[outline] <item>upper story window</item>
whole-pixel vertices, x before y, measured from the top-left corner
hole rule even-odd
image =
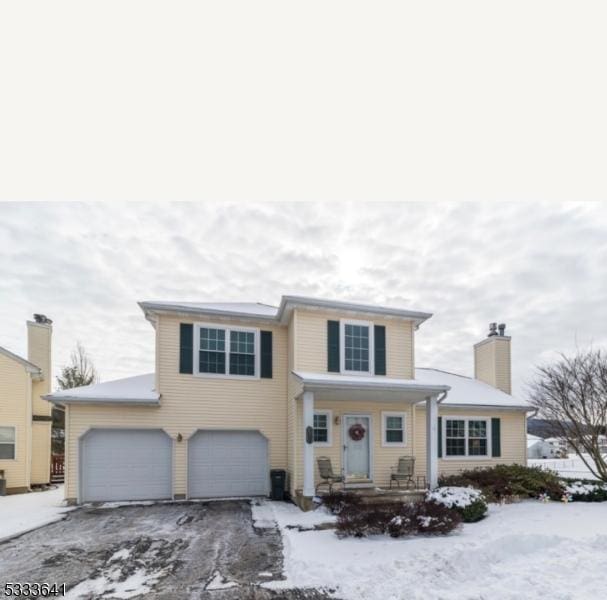
[[[197,325],[198,356],[197,367],[197,374],[252,377],[259,377],[259,339],[258,330],[242,328],[223,328],[207,325]]]
[[[15,427],[8,427],[0,427],[0,459],[15,459],[15,440],[16,436],[15,431]]]
[[[373,324],[369,322],[359,321],[341,320],[341,371],[346,373],[367,374],[373,374],[374,370],[373,359]]]
[[[452,457],[487,457],[489,454],[489,432],[488,419],[480,418],[470,418],[453,418],[445,419],[445,455],[447,458]]]

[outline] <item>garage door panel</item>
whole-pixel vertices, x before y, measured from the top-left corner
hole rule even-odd
[[[255,431],[200,431],[190,438],[188,445],[188,481],[190,497],[218,497],[267,495],[269,485],[268,449],[266,437]]]
[[[83,439],[81,445],[82,501],[150,500],[155,499],[170,499],[172,495],[172,441],[166,433],[160,430],[124,430],[101,429],[89,431]]]

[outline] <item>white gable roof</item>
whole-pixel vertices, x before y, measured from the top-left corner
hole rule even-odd
[[[57,404],[72,403],[108,403],[131,404],[159,404],[160,395],[154,390],[156,376],[152,373],[100,383],[63,390],[44,396],[45,399]]]
[[[442,404],[446,405],[471,406],[492,406],[510,408],[532,408],[528,403],[499,390],[488,384],[473,378],[431,368],[416,368],[415,373],[417,382],[429,385],[447,385],[451,388]]]

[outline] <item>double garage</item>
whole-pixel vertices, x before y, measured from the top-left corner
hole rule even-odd
[[[162,429],[91,429],[80,440],[80,502],[140,500],[168,500],[173,498],[174,444],[183,442],[176,442]],[[237,430],[198,430],[187,441],[187,482],[188,498],[208,498],[262,496],[269,493],[268,441],[259,431]]]

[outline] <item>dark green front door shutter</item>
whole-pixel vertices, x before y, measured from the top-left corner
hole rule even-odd
[[[375,369],[374,371],[376,375],[386,375],[386,331],[385,326],[375,325],[374,328],[374,347],[375,345],[374,357]]]
[[[437,428],[438,440],[438,452],[437,454],[439,458],[442,457],[442,417],[438,417],[438,424]]]
[[[340,349],[339,338],[340,326],[339,321],[335,321],[329,320],[327,323],[327,355],[328,359],[327,370],[330,372],[340,372]]]
[[[491,421],[492,448],[492,457],[501,457],[501,418],[492,418]]]
[[[272,378],[272,331],[261,331],[260,347],[261,353],[261,357],[260,374],[261,378]]]
[[[179,371],[180,373],[193,374],[193,324],[180,323],[180,348]]]

